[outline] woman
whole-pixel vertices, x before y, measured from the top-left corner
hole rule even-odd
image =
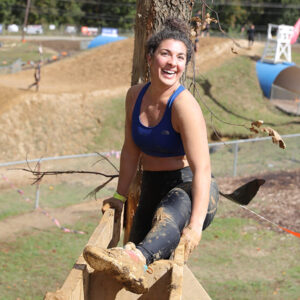
[[[218,192],[215,182],[211,180],[211,171],[206,126],[200,107],[190,92],[180,85],[180,79],[192,55],[193,47],[188,30],[184,23],[177,19],[169,19],[166,23],[164,29],[151,37],[147,43],[147,60],[150,68],[151,82],[131,87],[128,91],[126,99],[126,112],[125,139],[121,154],[120,169],[120,174],[116,192],[113,197],[104,201],[118,212],[122,210],[131,183],[135,175],[139,159],[141,159],[143,171],[141,194],[138,207],[134,219],[129,243],[123,248],[101,249],[94,247],[87,246],[84,251],[84,256],[87,262],[96,270],[113,273],[130,291],[141,293],[147,290],[144,278],[144,273],[148,265],[156,260],[169,258],[181,239],[185,245],[186,258],[200,241],[203,229],[209,225],[216,211],[216,202],[218,198]],[[211,183],[213,195],[209,197]],[[210,197],[210,210],[207,214]]]

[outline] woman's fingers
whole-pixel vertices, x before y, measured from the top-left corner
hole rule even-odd
[[[110,210],[110,206],[111,207],[109,203],[105,203],[102,207],[102,213],[105,213],[109,208]]]
[[[102,208],[102,213],[104,214],[106,210],[108,210],[110,208],[115,209],[115,213],[119,215],[121,215],[124,203],[121,201],[112,197],[112,198],[107,199],[103,201]]]
[[[189,227],[186,227],[183,231],[181,239],[181,242],[184,243],[184,250],[185,248],[184,259],[186,263],[188,259],[193,250],[196,248],[200,241],[201,237],[201,231],[199,237],[199,233]]]

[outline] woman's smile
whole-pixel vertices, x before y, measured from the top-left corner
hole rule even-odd
[[[184,43],[180,41],[172,39],[168,39],[163,41],[162,41],[152,57],[148,57],[149,64],[151,73],[151,81],[156,80],[167,85],[173,85],[178,82],[183,73],[185,69],[186,63],[186,57],[187,49]]]

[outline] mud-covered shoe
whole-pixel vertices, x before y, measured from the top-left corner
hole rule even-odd
[[[126,289],[134,293],[141,294],[146,293],[148,289],[145,279],[145,274],[147,267],[144,263],[135,252],[135,251],[122,248],[119,247],[108,249],[99,248],[94,246],[86,246],[83,252],[83,255],[88,264],[96,271],[101,271],[112,276],[117,280],[123,284]]]

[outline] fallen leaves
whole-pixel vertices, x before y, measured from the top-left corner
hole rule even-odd
[[[271,137],[272,137],[272,141],[274,144],[278,144],[280,148],[285,149],[286,147],[286,146],[283,140],[277,131],[276,131],[270,127],[261,127],[261,125],[265,122],[261,120],[259,120],[251,123],[250,131],[255,133],[258,134],[259,132],[266,133]]]

